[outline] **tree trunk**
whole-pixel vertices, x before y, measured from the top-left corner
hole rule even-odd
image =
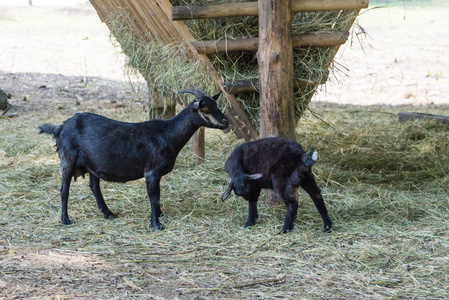
[[[294,98],[293,93],[293,56],[291,30],[292,29],[291,16],[291,0],[276,1],[266,0],[259,0],[259,38],[258,61],[260,80],[260,137],[279,136],[295,140]],[[275,200],[274,193],[268,192],[266,200],[270,202],[279,203],[279,201]]]

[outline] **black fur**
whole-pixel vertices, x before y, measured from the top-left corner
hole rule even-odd
[[[330,231],[332,224],[319,188],[310,167],[316,162],[316,152],[305,152],[298,143],[282,138],[272,137],[242,144],[235,148],[225,163],[225,168],[231,179],[228,187],[221,199],[224,201],[230,194],[232,190],[238,195],[249,201],[249,214],[245,227],[254,225],[258,217],[257,202],[262,188],[267,189],[274,189],[285,205],[287,209],[284,226],[281,232],[285,233],[292,230],[297,213],[298,205],[295,194],[297,189],[300,185],[311,197],[322,218],[325,231]]]
[[[71,179],[88,173],[90,177],[90,187],[96,199],[98,207],[103,213],[105,218],[114,218],[113,214],[109,209],[104,201],[99,184],[100,180],[116,182],[125,182],[145,177],[147,189],[151,204],[151,224],[156,231],[164,228],[158,220],[161,214],[160,205],[160,179],[174,168],[177,155],[199,127],[203,126],[213,128],[225,129],[228,125],[228,120],[218,108],[215,101],[219,98],[220,93],[210,96],[200,89],[193,89],[179,92],[195,94],[195,100],[176,116],[168,120],[155,120],[139,123],[130,123],[117,121],[91,113],[79,113],[68,119],[61,125],[55,125],[45,124],[39,127],[41,133],[53,134],[55,138],[60,161],[62,178],[61,195],[62,211],[61,220],[63,224],[71,224],[67,211],[67,204]],[[214,123],[207,120],[212,116],[218,122]]]

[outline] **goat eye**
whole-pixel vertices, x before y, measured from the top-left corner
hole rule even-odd
[[[207,107],[203,107],[202,110],[206,112],[210,109]]]

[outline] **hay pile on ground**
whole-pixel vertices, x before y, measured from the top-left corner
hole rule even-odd
[[[151,89],[173,100],[174,92],[187,83],[203,87],[211,93],[217,89],[202,68],[197,62],[191,64],[185,53],[182,45],[160,45],[152,35],[148,35],[149,43],[138,40],[119,12],[110,16],[108,23],[113,24],[112,32],[120,44],[125,54],[129,57],[128,63],[142,74]],[[213,40],[251,38],[258,36],[258,16],[253,16],[243,17],[192,20],[184,22],[197,40]],[[320,82],[326,75],[325,71],[329,66],[335,50],[331,47],[311,47],[294,50],[294,78],[298,81]],[[234,82],[240,80],[250,80],[259,78],[256,53],[246,52],[229,53],[208,55],[215,67],[219,72],[223,82]],[[325,11],[323,12],[296,13],[292,14],[293,34],[342,32],[351,18],[343,15],[341,11]],[[307,107],[317,86],[296,86],[294,91],[296,107],[295,114],[298,120]],[[239,101],[255,124],[259,124],[259,97],[257,93],[237,95]],[[172,5],[203,5],[231,2],[221,0],[212,1],[204,0],[171,0]],[[233,0],[232,2],[248,2],[248,0]]]
[[[59,123],[77,111],[100,111],[106,116],[125,121],[140,121],[147,116],[138,105],[107,106],[108,100],[76,102],[76,98],[64,98],[67,93],[59,93],[55,103],[42,109],[33,106],[36,94],[30,93],[30,102],[13,100],[20,117],[0,120],[0,268],[0,297],[37,298],[53,297],[68,298],[240,299],[297,298],[447,298],[449,289],[448,270],[449,225],[446,220],[449,213],[448,180],[449,132],[439,124],[418,121],[398,124],[396,114],[399,108],[377,107],[361,110],[356,107],[324,106],[316,107],[325,123],[307,113],[298,126],[298,136],[305,148],[319,150],[319,160],[313,168],[335,226],[331,234],[323,234],[321,220],[311,200],[303,192],[299,193],[300,207],[294,229],[290,234],[276,235],[282,229],[285,207],[270,207],[263,201],[259,202],[260,218],[252,229],[243,229],[247,214],[247,202],[234,196],[222,204],[219,200],[229,181],[222,165],[238,140],[217,130],[207,130],[208,139],[206,161],[200,166],[193,165],[190,144],[180,153],[174,171],[162,180],[161,203],[165,215],[161,220],[167,229],[161,232],[152,232],[149,221],[150,207],[143,179],[123,184],[102,182],[103,194],[110,208],[118,217],[114,220],[104,220],[97,209],[86,179],[72,184],[69,203],[69,213],[74,223],[69,226],[60,226],[59,161],[54,149],[54,142],[48,135],[38,135],[36,127],[44,122]],[[448,107],[422,111],[449,115]],[[69,92],[75,87],[67,86]],[[93,82],[86,89],[93,88]]]

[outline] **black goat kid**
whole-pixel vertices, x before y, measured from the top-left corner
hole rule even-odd
[[[317,160],[317,152],[305,152],[300,145],[295,142],[286,139],[272,137],[242,144],[235,148],[225,163],[225,168],[231,179],[228,188],[221,197],[222,202],[229,196],[232,190],[238,195],[249,201],[249,214],[245,227],[254,225],[258,217],[257,202],[262,188],[274,189],[285,205],[287,210],[283,229],[283,233],[291,231],[297,215],[298,205],[295,195],[296,189],[300,186],[309,194],[320,214],[324,224],[324,231],[330,231],[332,223],[330,219],[320,190],[316,183],[311,167]]]
[[[160,183],[161,177],[171,172],[180,151],[200,126],[222,129],[228,128],[228,121],[224,114],[218,109],[216,101],[221,93],[211,96],[198,88],[178,92],[194,94],[195,98],[186,108],[173,118],[166,120],[155,120],[139,123],[130,123],[117,121],[91,113],[79,113],[68,119],[61,125],[55,125],[45,124],[39,127],[41,133],[53,134],[56,141],[57,150],[59,155],[62,178],[61,195],[62,211],[61,220],[63,224],[70,224],[67,207],[71,179],[88,173],[90,178],[90,187],[96,199],[98,207],[106,219],[115,217],[105,203],[100,188],[100,180],[116,182],[125,182],[145,177],[147,190],[151,204],[151,225],[156,230],[164,229],[159,220],[161,214],[160,203]]]

